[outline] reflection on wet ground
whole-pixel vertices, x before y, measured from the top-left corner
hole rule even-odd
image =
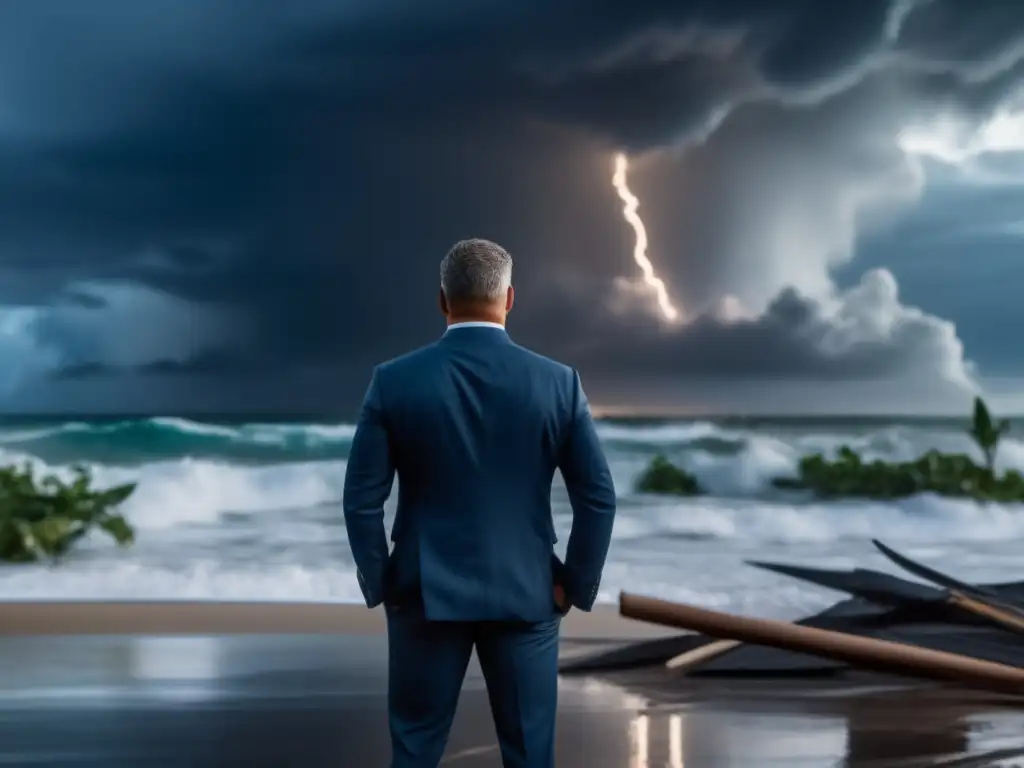
[[[223,767],[386,766],[389,755],[384,707],[384,647],[380,637],[287,636],[186,638],[68,636],[0,639],[0,766],[149,766]],[[1007,766],[1024,763],[1024,708],[1014,709],[1008,701],[937,688],[908,689],[865,679],[856,685],[821,682],[667,681],[661,672],[563,680],[557,765],[630,768],[767,768],[967,766]],[[472,670],[453,730],[445,764],[474,768],[499,764],[480,674]]]

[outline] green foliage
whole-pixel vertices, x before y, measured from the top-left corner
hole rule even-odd
[[[969,434],[981,451],[985,460],[985,465],[990,471],[994,470],[995,457],[999,442],[1003,435],[1009,431],[1010,425],[1008,421],[1004,420],[994,423],[986,405],[980,397],[976,397],[974,401],[973,419]]]
[[[125,518],[114,510],[136,490],[134,483],[101,490],[92,488],[92,477],[86,468],[75,467],[73,481],[65,482],[54,476],[37,477],[30,464],[20,468],[13,466],[0,468],[0,561],[19,563],[44,561],[55,562],[68,553],[72,546],[94,528],[100,529],[114,539],[119,546],[129,546],[134,540],[134,532]]]
[[[994,461],[1000,438],[1010,429],[1007,421],[994,423],[984,402],[976,397],[973,419],[969,434],[982,452],[985,461],[981,466],[965,454],[944,454],[933,450],[913,461],[893,463],[878,461],[866,462],[849,447],[843,446],[835,459],[830,460],[819,454],[804,457],[800,462],[797,478],[777,478],[772,482],[777,488],[810,490],[820,498],[855,497],[886,500],[905,497],[929,491],[944,496],[1003,502],[1024,502],[1024,476],[1015,470],[999,475],[995,472]]]
[[[679,496],[693,496],[703,493],[695,478],[684,470],[674,465],[665,457],[659,454],[653,458],[649,465],[637,479],[636,484],[636,491],[644,493],[681,495]]]

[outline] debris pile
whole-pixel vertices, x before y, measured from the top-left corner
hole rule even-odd
[[[562,673],[596,672],[661,665],[674,674],[691,676],[800,677],[836,676],[858,669],[955,682],[974,687],[1024,693],[1024,582],[984,585],[967,584],[913,560],[875,540],[874,545],[893,562],[925,584],[870,569],[834,570],[761,562],[750,565],[848,594],[849,598],[820,613],[793,623],[739,617],[629,594],[620,597],[620,612],[626,617],[691,630],[687,634],[637,643],[585,658],[570,659],[562,665]]]

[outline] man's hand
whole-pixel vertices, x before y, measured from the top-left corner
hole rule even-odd
[[[571,607],[564,590],[561,584],[556,583],[553,588],[553,596],[554,602],[561,613],[567,613]]]

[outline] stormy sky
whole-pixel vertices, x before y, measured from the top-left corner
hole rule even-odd
[[[1024,4],[1013,0],[863,0],[839,4],[810,0],[306,0],[287,4],[278,0],[39,0],[0,5],[0,385],[5,411],[352,413],[375,363],[434,339],[443,328],[436,307],[439,261],[454,240],[476,236],[497,240],[513,254],[518,295],[509,326],[517,341],[578,367],[594,404],[608,409],[748,413],[960,410],[978,389],[1024,405],[1024,359],[1014,334],[1024,320]],[[650,236],[649,257],[686,321],[666,323],[632,258],[633,238],[611,180],[614,153],[630,156],[629,180]]]

